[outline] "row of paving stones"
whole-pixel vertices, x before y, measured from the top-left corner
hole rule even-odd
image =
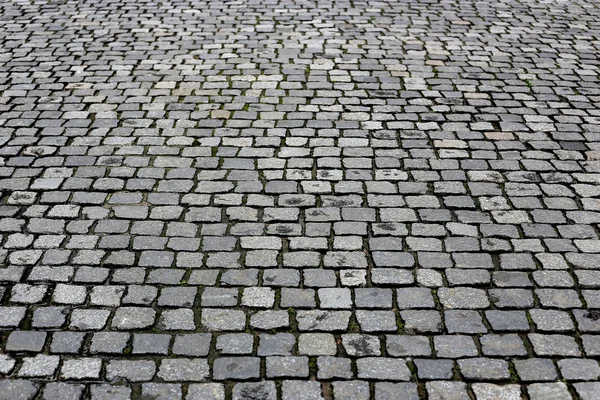
[[[198,225],[175,223],[181,219],[190,222],[217,223],[225,219],[231,222],[297,222],[300,215],[308,222],[362,221],[367,222],[416,222],[420,219],[431,222],[449,222],[453,216],[458,219],[477,214],[466,210],[480,211],[482,221],[471,221],[477,223],[494,223],[516,224],[549,223],[556,224],[597,222],[597,181],[593,177],[581,178],[588,184],[579,184],[571,179],[561,180],[560,174],[552,174],[546,178],[549,183],[520,183],[542,180],[531,173],[514,172],[516,182],[496,183],[503,175],[494,176],[487,170],[481,179],[467,181],[465,176],[443,180],[437,173],[425,182],[391,182],[396,174],[405,174],[399,170],[377,170],[388,174],[387,181],[361,180],[350,178],[334,185],[322,179],[302,180],[299,184],[291,180],[277,181],[271,180],[265,184],[255,180],[247,182],[257,184],[257,191],[244,190],[243,182],[215,187],[222,189],[220,194],[185,194],[153,192],[144,197],[140,192],[122,193],[123,188],[110,192],[95,190],[85,192],[74,190],[45,190],[43,195],[10,187],[7,180],[1,180],[3,190],[10,190],[12,194],[1,208],[2,217],[10,217],[20,212],[31,221],[11,221],[16,225],[36,234],[76,233],[86,228],[86,233],[124,233],[132,223],[135,234],[150,235],[146,231],[161,233],[165,225],[169,228],[167,236],[195,236]],[[198,182],[201,188],[208,190],[217,182]],[[99,221],[110,216],[118,221]],[[269,189],[277,184],[281,185],[278,191]],[[153,223],[134,223],[146,220],[157,221]],[[2,232],[11,232],[8,225]],[[25,181],[23,187],[29,187],[30,183]],[[569,232],[564,232],[566,238],[570,238]],[[82,219],[87,222],[71,222]],[[301,189],[304,194],[295,194]]]
[[[319,268],[319,264],[303,266],[318,258],[318,253],[300,251],[283,259],[298,258],[293,267],[271,268],[250,267],[239,270],[239,254],[231,257],[221,254],[223,260],[229,259],[229,268],[222,270],[215,267],[209,269],[191,268],[120,268],[113,271],[107,267],[81,266],[34,266],[27,274],[24,267],[10,265],[3,269],[1,275],[3,282],[15,284],[9,293],[4,286],[0,287],[0,295],[14,304],[26,304],[30,302],[24,293],[29,293],[40,302],[50,298],[54,304],[82,304],[89,300],[94,305],[111,305],[122,301],[126,304],[145,304],[162,297],[165,302],[168,295],[196,295],[197,289],[190,288],[178,290],[172,287],[164,289],[164,295],[151,285],[216,287],[242,297],[247,289],[247,296],[251,293],[250,287],[256,287],[261,283],[271,290],[280,289],[282,294],[291,293],[301,287],[312,297],[319,288],[332,288],[338,285],[351,288],[372,284],[378,286],[402,287],[398,290],[409,294],[409,286],[416,284],[425,288],[459,287],[463,285],[483,286],[502,294],[502,288],[536,288],[540,293],[552,289],[568,291],[574,288],[582,288],[588,301],[592,301],[599,273],[594,268],[600,260],[596,254],[567,253],[564,257],[556,254],[538,253],[535,259],[527,253],[519,253],[499,258],[504,261],[502,270],[495,270],[494,258],[482,253],[455,253],[452,258],[445,253],[418,252],[420,268],[414,269],[414,255],[407,252],[383,252],[376,256],[384,266],[367,268],[368,262],[363,253],[337,252],[330,255],[332,266],[328,268]],[[149,299],[143,302],[134,295],[140,291],[145,291]],[[570,270],[565,259],[587,269]],[[200,299],[214,293],[216,288],[203,290]],[[105,289],[97,285],[109,282],[115,287]],[[548,268],[538,271],[536,260]],[[241,294],[234,290],[235,287],[244,287]],[[393,293],[388,290],[382,290],[380,294]],[[393,267],[400,262],[405,264],[401,267]],[[17,284],[22,279],[28,283]],[[109,297],[101,299],[100,293]],[[360,262],[364,267],[355,267]]]
[[[212,365],[212,373],[206,358],[143,359],[106,361],[104,374],[102,370],[103,362],[98,358],[75,358],[63,359],[59,370],[60,356],[39,355],[25,358],[15,377],[28,378],[52,379],[56,376],[61,380],[114,380],[124,379],[130,382],[144,382],[159,379],[168,382],[202,382],[211,378],[216,381],[260,379],[261,375],[270,379],[293,378],[299,379],[311,377],[310,367],[318,371],[311,376],[320,380],[343,379],[361,379],[391,381],[411,381],[412,374],[405,359],[378,357],[358,358],[353,364],[357,372],[353,371],[350,359],[330,357],[317,357],[311,360],[305,356],[269,356],[264,359],[262,372],[260,357],[216,357]],[[452,360],[416,359],[412,361],[420,380],[447,380],[458,377],[474,381],[510,381],[513,372],[513,381],[518,380],[521,375],[525,377],[524,381],[551,381],[559,378],[553,363],[550,359],[515,360],[513,370],[505,360],[485,358],[458,359],[456,371]],[[563,359],[558,362],[562,377],[570,382],[597,380],[600,373],[597,361],[591,360]],[[7,372],[14,360],[3,356],[2,365]]]
[[[39,332],[15,331],[8,339],[6,349],[10,355],[1,355],[1,374],[29,378],[52,378],[56,373],[62,360],[60,379],[100,379],[103,359],[93,355],[134,356],[136,361],[125,359],[106,359],[106,378],[110,380],[121,377],[134,382],[152,380],[155,375],[155,361],[162,360],[163,368],[178,366],[194,365],[194,371],[184,379],[181,373],[169,376],[159,373],[158,377],[167,380],[202,381],[209,378],[209,361],[205,358],[186,359],[181,357],[220,355],[214,359],[212,378],[218,380],[261,378],[261,358],[265,360],[263,366],[269,378],[315,376],[320,379],[349,378],[410,381],[411,373],[404,359],[395,357],[408,357],[415,367],[417,377],[422,380],[455,378],[458,369],[464,378],[475,380],[506,380],[517,378],[511,375],[515,370],[522,381],[551,381],[559,378],[554,362],[548,358],[510,358],[511,364],[504,359],[477,357],[478,350],[472,337],[457,335],[434,337],[434,346],[437,359],[417,358],[433,356],[429,338],[421,336],[387,336],[383,349],[377,337],[361,334],[343,334],[337,342],[341,343],[339,351],[333,334],[302,334],[296,339],[291,333],[263,334],[258,341],[251,334],[223,334],[217,337],[212,348],[210,334],[192,334],[176,336],[174,340],[167,334],[135,334],[130,344],[128,334],[100,333],[92,337],[86,351],[82,351],[84,335],[71,332],[53,333],[48,355],[23,356],[29,352],[40,352],[43,348],[46,334]],[[481,346],[485,355],[495,357],[524,357],[529,355],[516,335],[491,335],[482,337]],[[572,381],[593,381],[600,378],[600,368],[594,359],[565,358],[556,362],[563,378]],[[529,335],[536,352],[544,356],[580,356],[578,348],[565,336],[553,336]],[[87,353],[93,357],[79,358],[72,356]],[[142,358],[149,355],[160,355],[155,358]],[[177,358],[162,359],[169,354]],[[71,368],[78,365],[90,368]]]
[[[230,252],[242,250],[260,254],[257,250],[280,250],[284,245],[291,250],[354,250],[363,245],[362,236],[372,233],[373,238],[366,242],[373,251],[384,250],[386,246],[383,236],[395,238],[393,244],[413,251],[462,252],[476,251],[557,252],[574,252],[593,253],[599,242],[597,234],[590,226],[598,216],[581,211],[567,212],[571,224],[558,212],[542,210],[531,212],[541,218],[535,223],[531,222],[525,211],[498,211],[497,218],[501,223],[493,223],[486,213],[471,211],[455,211],[455,222],[449,210],[433,209],[387,208],[381,210],[381,222],[375,222],[375,209],[345,207],[341,213],[356,214],[345,221],[327,222],[341,220],[339,207],[311,208],[302,219],[322,222],[307,222],[305,226],[295,223],[276,222],[272,223],[235,222],[231,224],[203,224],[202,239],[196,237],[197,223],[170,222],[164,232],[165,223],[158,221],[130,221],[113,219],[66,221],[41,218],[26,214],[19,218],[3,218],[2,234],[5,239],[5,249],[14,254],[10,262],[16,265],[32,265],[39,261],[51,265],[64,264],[70,261],[75,264],[97,264],[111,252],[122,250],[127,259],[120,265],[126,265],[133,260],[136,252],[142,253],[139,261],[142,266],[154,267],[169,266],[174,262],[174,252],[198,251],[215,252]],[[216,221],[222,221],[219,207],[199,208],[194,211],[203,217],[216,212]],[[153,263],[148,254],[167,249],[171,251],[162,252],[161,259]],[[248,207],[238,207],[239,212],[258,213],[255,209]],[[299,221],[299,213],[292,213],[288,220]],[[326,239],[333,235],[337,240],[330,244]],[[106,262],[119,264],[109,257]],[[396,203],[393,197],[385,201]],[[289,209],[281,208],[284,213]]]
[[[40,284],[15,284],[6,299],[13,305],[7,309],[24,315],[26,304],[53,305],[55,309],[81,305],[111,307],[155,304],[159,307],[191,307],[197,303],[203,307],[234,307],[239,305],[253,309],[280,307],[336,309],[389,309],[395,306],[402,310],[419,308],[432,309],[440,306],[446,309],[484,309],[494,304],[499,308],[532,308],[536,302],[546,308],[570,309],[579,308],[585,304],[594,309],[598,303],[596,289],[582,289],[580,297],[570,276],[566,271],[541,271],[533,277],[545,284],[535,289],[526,273],[510,271],[494,273],[493,277],[497,287],[487,289],[463,286],[444,287],[443,273],[432,270],[422,270],[417,275],[417,282],[423,287],[403,287],[394,289],[382,287],[355,287],[364,282],[365,274],[351,270],[340,272],[342,282],[356,283],[349,287],[334,287],[338,278],[333,271],[319,270],[304,273],[306,288],[288,287],[277,287],[277,280],[298,281],[300,277],[296,270],[278,270],[282,274],[263,273],[266,286],[257,286],[258,271],[246,270],[249,274],[237,274],[239,279],[246,278],[250,284],[242,288],[229,286],[217,287],[207,286],[200,288],[186,280],[180,280],[160,288],[150,285],[119,285],[86,287],[80,284],[59,284],[55,286]],[[490,273],[481,269],[463,270],[452,269],[445,274],[452,280],[462,279],[461,284],[469,283],[480,286],[489,285]],[[391,285],[405,276],[411,277],[403,285],[413,284],[412,275],[407,271],[375,271],[381,273],[389,272],[388,276]],[[595,274],[582,274],[582,278],[596,278]],[[316,285],[306,284],[318,279],[324,280]],[[466,273],[475,275],[468,283]],[[185,271],[176,271],[181,279]],[[510,294],[519,298],[510,300]],[[190,278],[198,278],[192,273]],[[491,302],[488,295],[493,296]]]
[[[249,328],[256,330],[293,329],[301,332],[314,331],[327,331],[338,332],[350,329],[360,330],[364,332],[439,333],[485,334],[489,332],[513,332],[568,333],[577,331],[588,334],[600,332],[597,310],[576,309],[568,311],[553,309],[533,309],[527,304],[520,306],[529,310],[490,310],[483,312],[471,309],[454,309],[441,312],[434,309],[424,309],[427,305],[419,305],[401,311],[385,310],[332,311],[325,309],[318,310],[284,309],[250,312],[244,309],[217,308],[213,307],[200,309],[186,308],[165,309],[159,312],[149,307],[121,307],[114,311],[104,308],[70,308],[53,306],[37,306],[29,319],[26,307],[1,307],[0,326],[5,329],[10,328],[17,329],[24,326],[35,329],[56,329],[67,328],[74,331],[90,331],[109,330],[122,331],[146,329],[158,329],[164,331],[194,331],[200,329],[208,331],[243,331]],[[518,299],[526,291],[507,292]],[[593,345],[586,351],[591,354],[596,353]],[[225,293],[218,300],[232,299]],[[348,308],[334,303],[336,309]],[[427,302],[428,297],[416,296],[416,300],[422,298]],[[302,291],[295,296],[302,296]],[[310,303],[303,306],[310,307]]]
[[[140,267],[117,273],[124,276],[120,282],[127,282],[127,272],[137,275],[133,282],[142,281],[146,276],[146,269],[151,269],[148,277],[162,274],[151,270],[175,266],[181,270],[171,270],[172,274],[185,273],[185,269],[198,269],[204,267],[211,269],[236,269],[247,263],[249,268],[275,268],[279,265],[285,268],[314,268],[337,269],[346,268],[365,269],[369,266],[376,268],[411,268],[416,266],[415,255],[423,268],[471,268],[494,269],[496,264],[500,264],[500,269],[534,271],[540,264],[551,269],[568,269],[570,263],[582,269],[594,269],[600,261],[600,257],[592,251],[598,240],[576,241],[590,253],[575,253],[576,249],[569,241],[548,239],[542,242],[563,254],[542,253],[545,249],[540,240],[534,239],[513,240],[514,245],[522,250],[534,252],[536,259],[529,253],[521,252],[493,257],[487,252],[471,253],[480,250],[478,238],[451,238],[446,240],[447,247],[452,246],[453,253],[442,253],[442,239],[426,237],[408,237],[407,241],[412,252],[402,251],[403,240],[393,237],[372,241],[373,245],[388,242],[385,246],[379,246],[380,250],[355,250],[363,241],[356,237],[344,236],[333,239],[334,245],[346,250],[333,250],[322,253],[303,249],[324,247],[328,242],[327,238],[303,238],[302,242],[291,239],[291,243],[299,246],[298,251],[282,252],[268,249],[282,246],[281,241],[274,245],[269,244],[271,236],[245,236],[241,239],[255,240],[263,250],[207,252],[185,251],[180,252],[149,250],[137,252],[133,251],[77,250],[72,258],[72,250],[15,250],[6,258],[7,250],[2,252],[9,265],[2,273],[2,281],[17,282],[25,275],[25,267],[33,266],[31,274],[26,275],[28,280],[41,281],[69,282],[75,272],[74,267],[104,266],[109,267]],[[94,282],[106,280],[106,270],[93,268],[97,276],[90,276],[88,268],[79,268],[75,281]],[[488,250],[496,251],[498,247],[511,248],[506,240],[483,239],[482,243],[489,246]],[[208,274],[207,281],[215,280],[218,271],[211,272],[201,271],[194,274]],[[128,240],[126,237],[107,237],[112,241]],[[592,274],[596,272],[576,271],[577,275]],[[256,275],[257,270],[253,270],[247,273]],[[224,272],[225,276],[238,272]],[[224,239],[224,243],[236,241]]]
[[[16,330],[5,336],[4,351],[12,356],[18,356],[22,353],[35,353],[45,351],[57,355],[90,354],[141,355],[208,356],[212,354],[269,356],[274,355],[321,356],[352,356],[425,357],[436,356],[442,358],[476,357],[480,355],[491,357],[558,356],[577,357],[583,354],[593,357],[600,354],[600,336],[583,334],[578,341],[569,335],[532,333],[528,334],[481,334],[474,336],[463,334],[437,334],[432,337],[423,335],[389,334],[380,336],[363,333],[351,333],[337,334],[312,332],[296,334],[286,332],[253,334],[220,332],[214,336],[210,333],[184,333],[180,334],[154,333],[100,332],[90,334],[73,331],[58,331],[52,332]],[[584,359],[580,363],[594,365],[596,361]]]
[[[517,400],[524,398],[535,400],[552,399],[561,400],[582,399],[594,399],[600,384],[592,382],[574,384],[574,392],[570,392],[563,382],[547,383],[536,383],[521,387],[516,384],[501,385],[490,383],[475,383],[468,385],[463,382],[441,381],[431,381],[419,386],[414,383],[381,382],[371,383],[363,380],[343,381],[334,381],[323,384],[317,382],[293,380],[232,383],[225,385],[217,383],[194,383],[187,385],[168,383],[146,383],[129,386],[125,385],[62,383],[58,382],[48,383],[41,389],[39,384],[24,380],[0,381],[3,392],[0,398],[9,400],[32,399],[36,394],[45,400],[77,400],[83,397],[95,400],[128,400],[137,398],[163,400],[175,399],[196,400],[223,400],[227,398],[235,400],[261,399],[266,400],[323,400],[327,399],[346,400],[393,400],[398,399],[417,400],[426,395],[429,400],[461,399],[468,400],[471,395],[483,400],[494,400],[498,399]]]
[[[567,289],[577,287],[587,290],[596,288],[599,272],[592,269],[570,271],[564,258],[559,255],[544,253],[536,253],[536,259],[550,268],[537,270],[536,263],[530,255],[522,253],[513,257],[505,257],[504,270],[494,270],[493,258],[484,254],[455,253],[453,258],[447,257],[442,253],[417,252],[420,268],[413,270],[414,256],[406,252],[386,252],[377,256],[391,261],[382,267],[348,269],[320,268],[316,265],[274,268],[263,268],[249,267],[244,270],[233,268],[221,272],[217,269],[124,268],[115,270],[111,275],[108,268],[85,266],[74,268],[70,266],[34,266],[25,280],[30,283],[14,283],[9,293],[4,285],[0,287],[0,298],[5,297],[12,304],[26,304],[32,302],[25,294],[29,294],[39,302],[49,299],[56,304],[82,304],[88,301],[93,305],[141,304],[151,303],[157,296],[161,305],[171,305],[172,297],[185,296],[192,304],[201,290],[200,300],[208,305],[208,298],[221,291],[237,298],[250,297],[253,289],[261,282],[267,292],[280,289],[283,294],[297,292],[300,285],[313,297],[316,290],[335,287],[350,288],[365,286],[368,278],[371,284],[383,287],[374,287],[371,292],[389,297],[396,293],[409,294],[411,285],[416,283],[424,288],[440,288],[446,284],[450,287],[465,285],[487,287],[491,290],[510,287],[517,288],[536,288],[540,290],[548,288]],[[568,253],[565,258],[592,267],[598,260],[597,256]],[[23,268],[7,267],[3,275],[3,281],[14,282],[23,276]],[[316,254],[309,252],[298,252],[287,258],[298,257],[298,263],[310,264]],[[145,290],[149,300],[143,302],[136,297],[136,293]],[[406,266],[394,268],[393,263],[404,262]],[[358,293],[363,295],[370,292],[363,287]],[[345,257],[346,263],[349,253],[340,253],[339,257]],[[383,288],[387,286],[398,288],[394,291]],[[100,284],[109,282],[113,285],[109,287]],[[320,296],[329,292],[323,289]],[[187,288],[174,288],[179,285]]]
[[[160,204],[167,204],[180,193],[196,192],[196,195],[183,195],[183,202],[195,205],[206,205],[211,199],[218,204],[230,206],[241,205],[242,194],[248,194],[251,204],[260,205],[273,203],[271,196],[283,193],[295,193],[301,188],[306,194],[355,193],[391,193],[406,194],[409,205],[419,199],[417,195],[427,190],[427,182],[434,182],[435,193],[446,197],[444,203],[452,205],[452,199],[468,192],[476,197],[506,193],[516,204],[522,203],[519,198],[537,194],[548,193],[551,198],[548,202],[566,209],[573,209],[574,204],[566,199],[560,205],[553,197],[572,197],[579,195],[586,209],[598,211],[597,204],[591,199],[598,192],[594,186],[595,180],[584,173],[593,171],[599,166],[597,161],[586,162],[584,168],[574,161],[563,168],[548,167],[545,172],[521,171],[522,165],[527,163],[527,158],[508,165],[488,166],[487,162],[480,168],[462,170],[460,165],[439,165],[443,172],[414,170],[407,172],[402,168],[388,169],[369,165],[367,169],[318,169],[314,173],[312,168],[304,169],[289,168],[276,173],[261,172],[266,176],[262,179],[256,171],[222,169],[197,171],[203,167],[169,169],[171,175],[190,175],[189,180],[173,178],[157,179],[131,177],[119,178],[113,176],[121,176],[120,167],[101,168],[97,178],[44,178],[48,176],[73,174],[74,168],[53,167],[27,168],[24,172],[21,168],[1,167],[0,176],[31,176],[20,178],[1,178],[0,188],[19,192],[9,204],[23,204],[36,199],[36,193],[46,191],[73,192],[72,198],[75,204],[97,204],[108,198],[115,214],[123,216],[125,211],[132,209],[137,212],[128,219],[143,219],[149,215],[154,219],[176,219],[183,209],[177,205],[170,209]],[[152,210],[138,203],[142,195],[109,196],[122,190],[143,190],[154,191],[154,195],[148,197],[158,203]],[[68,218],[79,211],[79,207],[73,206],[66,209],[54,208],[49,214],[55,218],[63,216]],[[130,168],[140,176],[165,173],[164,168],[139,168]],[[474,203],[465,201],[465,208],[474,208]],[[251,172],[255,174],[247,177],[239,176],[243,172]],[[209,171],[213,171],[212,181],[205,178]],[[247,161],[259,164],[262,159],[254,158]],[[440,198],[430,202],[439,207]],[[171,211],[162,217],[158,214],[166,210]],[[81,192],[93,189],[97,194]],[[227,195],[232,189],[239,195]],[[571,190],[564,184],[574,184]],[[397,160],[401,155],[396,154],[392,160]],[[267,220],[278,218],[273,218],[266,213]]]
[[[122,293],[122,285],[172,285],[185,284],[207,286],[256,286],[260,283],[272,287],[293,287],[322,288],[335,286],[337,282],[346,287],[364,286],[368,284],[401,286],[415,283],[427,287],[482,285],[492,288],[510,287],[567,289],[577,287],[592,290],[598,286],[596,269],[600,263],[600,255],[592,253],[517,253],[496,255],[483,252],[477,253],[458,251],[450,254],[430,251],[440,240],[421,238],[414,240],[422,245],[419,252],[393,251],[395,245],[401,246],[401,241],[394,237],[381,239],[390,245],[381,250],[367,251],[334,250],[321,253],[309,250],[283,252],[264,250],[241,252],[165,252],[152,250],[141,252],[136,262],[136,252],[114,251],[103,262],[104,251],[80,250],[70,266],[54,262],[27,267],[40,256],[31,258],[31,251],[15,251],[8,259],[16,261],[0,271],[2,282],[16,284],[22,280],[42,287],[36,290],[41,299],[50,292],[47,282],[56,283],[63,289],[70,282],[81,285],[90,285],[110,282],[116,286],[115,291]],[[65,257],[62,250],[49,250],[43,258],[58,258],[68,263],[68,249]],[[334,241],[356,246],[363,242],[355,237],[337,237]],[[27,303],[19,294],[30,286],[24,284],[14,290],[15,303]],[[91,298],[99,289],[76,287],[72,291],[89,290]],[[535,241],[522,241],[535,245],[535,251],[544,251]],[[57,298],[57,304],[66,303]],[[258,242],[265,237],[256,237]]]

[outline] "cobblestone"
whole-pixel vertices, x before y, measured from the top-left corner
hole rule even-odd
[[[10,1],[0,7],[0,236],[0,400],[35,399],[339,400],[368,399],[597,399],[600,388],[600,148],[598,6],[589,0],[512,2],[444,1],[323,2],[286,0],[145,2],[132,0]]]

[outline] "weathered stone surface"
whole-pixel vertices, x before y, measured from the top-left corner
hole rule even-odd
[[[343,1],[286,0],[149,2],[128,0],[3,1],[0,16],[0,399],[50,399],[325,400],[572,398],[595,399],[600,388],[600,151],[599,10],[595,1]]]

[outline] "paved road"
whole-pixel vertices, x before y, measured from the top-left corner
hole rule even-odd
[[[0,399],[355,400],[428,400],[600,399],[600,80],[600,11],[597,1],[462,1],[147,0],[4,0],[0,5],[0,262]]]

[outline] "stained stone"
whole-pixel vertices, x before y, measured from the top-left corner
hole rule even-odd
[[[245,380],[253,378],[258,378],[260,375],[260,359],[253,357],[223,357],[216,359],[213,365],[213,377],[217,380]]]
[[[324,330],[333,331],[338,331],[347,329],[351,312],[347,311],[319,311],[315,310],[313,311],[298,311],[297,316],[298,326],[301,331]]]
[[[244,400],[252,398],[268,400],[276,400],[277,394],[274,382],[270,381],[266,381],[264,382],[256,382],[239,383],[235,384],[233,389],[232,400]]]
[[[124,378],[131,382],[148,381],[152,379],[156,371],[156,366],[151,360],[111,360],[106,367],[106,376],[109,380],[120,378]]]

